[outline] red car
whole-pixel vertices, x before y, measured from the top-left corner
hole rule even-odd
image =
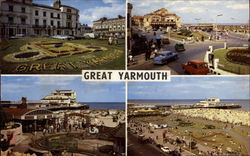
[[[170,44],[170,42],[169,38],[161,38],[162,42],[162,44]]]
[[[182,64],[182,68],[184,69],[185,73],[200,75],[205,75],[209,73],[209,71],[208,64],[205,62],[195,60],[191,60],[184,64]]]

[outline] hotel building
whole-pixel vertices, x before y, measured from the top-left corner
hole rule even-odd
[[[134,16],[133,20],[134,24],[140,26],[138,27],[149,28],[155,28],[157,29],[161,27],[163,28],[170,27],[174,28],[178,28],[181,26],[180,21],[180,17],[173,13],[168,12],[168,10],[164,8],[157,10],[151,13],[147,14],[142,17],[143,16]]]
[[[125,36],[125,17],[118,15],[118,17],[116,18],[108,19],[105,17],[102,18],[98,20],[93,22],[93,32],[99,36],[117,36]]]
[[[79,10],[70,6],[63,5],[60,0],[55,0],[52,6],[45,5],[33,3],[32,0],[0,0],[0,36],[1,38],[13,36],[17,34],[23,34],[26,36],[42,36],[65,35],[77,35],[77,31],[79,26]]]

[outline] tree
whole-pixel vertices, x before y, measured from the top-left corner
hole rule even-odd
[[[119,20],[120,19],[124,17],[122,15],[118,15]]]

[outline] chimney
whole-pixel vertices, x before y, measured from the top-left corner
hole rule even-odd
[[[22,97],[21,102],[20,108],[27,108],[27,97]]]

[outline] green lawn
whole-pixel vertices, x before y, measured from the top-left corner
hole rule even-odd
[[[230,49],[234,49],[235,48],[231,48],[227,49],[219,49],[214,51],[213,53],[215,57],[219,59],[219,68],[220,68],[224,70],[238,74],[250,74],[250,66],[238,64],[231,62],[229,62],[226,58],[226,54]]]
[[[57,39],[45,38],[25,38],[21,39],[17,39],[9,40],[11,46],[5,49],[0,51],[0,68],[2,74],[43,74],[81,74],[81,70],[85,69],[98,69],[103,70],[108,69],[113,70],[121,70],[125,69],[125,40],[119,40],[119,45],[108,45],[107,40],[89,39],[77,40],[65,41]],[[28,61],[17,62],[6,59],[4,57],[8,56],[10,57],[12,53],[16,53],[22,51],[20,48],[29,43],[36,42],[39,41],[61,41],[74,44],[88,46],[94,46],[102,47],[106,50],[100,51],[92,51],[84,53],[68,53],[64,55],[66,56],[56,54],[53,58],[44,59],[38,60],[33,60],[31,59]],[[70,50],[71,48],[66,47],[65,50]],[[48,54],[47,53],[44,49],[44,53]],[[43,52],[43,50],[40,51]]]

